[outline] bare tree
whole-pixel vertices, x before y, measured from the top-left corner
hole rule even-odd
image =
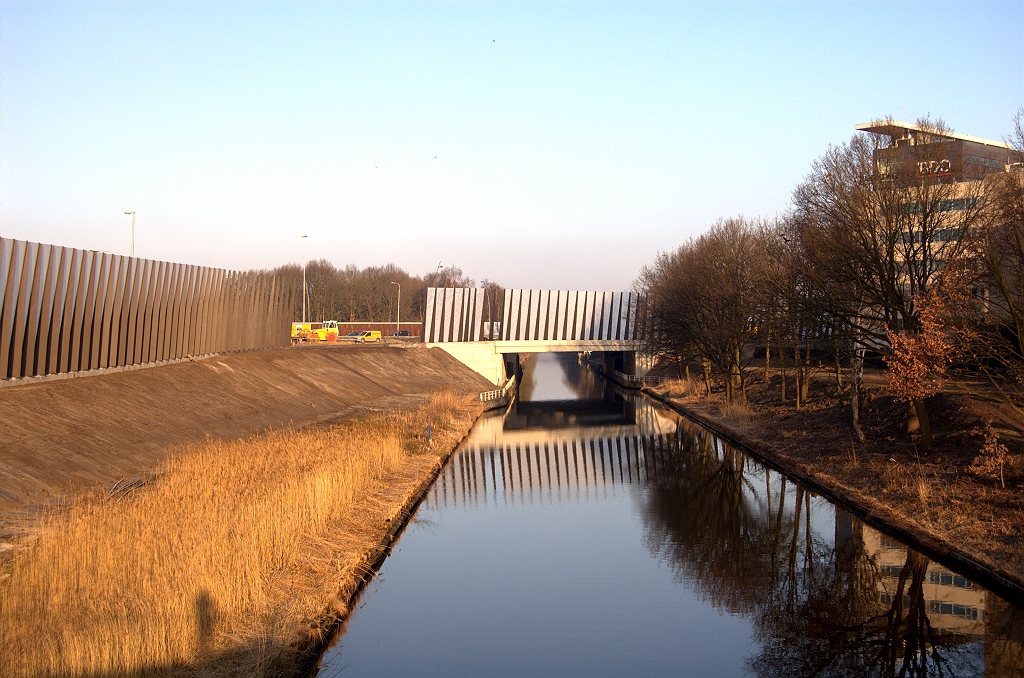
[[[656,262],[642,271],[637,286],[648,295],[648,315],[651,326],[648,342],[653,352],[684,355],[693,350],[704,360],[719,369],[724,377],[727,401],[731,402],[740,396],[745,397],[745,368],[744,347],[758,335],[759,325],[758,288],[763,272],[763,249],[759,244],[762,232],[751,223],[741,217],[717,221],[704,235],[683,245],[674,253],[660,256]]]
[[[473,280],[464,275],[462,269],[456,266],[448,266],[427,274],[423,276],[423,282],[426,287],[473,287],[475,283]]]
[[[809,267],[828,313],[852,329],[857,348],[890,353],[889,332],[917,332],[919,323],[915,300],[929,291],[946,262],[961,257],[971,230],[981,222],[983,201],[981,181],[957,181],[972,172],[965,158],[949,140],[950,129],[940,120],[921,119],[914,127],[912,139],[883,134],[856,134],[847,144],[832,148],[813,165],[811,173],[794,192],[794,220]],[[923,428],[930,425],[922,398],[911,403]],[[880,121],[879,128],[884,129],[892,121]]]
[[[473,281],[464,275],[459,267],[452,266],[420,277],[412,275],[395,265],[372,266],[362,269],[352,264],[338,270],[327,258],[308,262],[306,268],[307,316],[317,320],[327,320],[389,322],[398,318],[398,294],[394,282],[402,287],[401,314],[402,319],[422,321],[424,309],[424,289],[429,286],[473,286]],[[300,264],[288,264],[262,273],[275,276],[278,283],[290,294],[293,318],[301,318],[303,269]],[[504,290],[495,283],[485,281],[491,297]],[[500,316],[502,309],[499,302],[495,312]]]
[[[778,343],[781,372],[781,399],[786,402],[786,384],[785,361],[790,357],[795,379],[795,404],[798,409],[807,401],[812,373],[811,348],[835,333],[835,323],[829,323],[830,317],[822,308],[814,278],[808,275],[808,264],[796,235],[791,217],[788,215],[773,222],[762,222],[760,242],[764,248],[764,268],[760,277],[762,281],[756,289],[761,298],[762,333],[766,349],[766,375],[772,339]]]
[[[977,389],[967,380],[954,379],[955,385],[980,397],[1005,403],[1024,416],[1024,172],[1024,108],[1014,119],[1014,134],[1008,141],[1006,171],[991,173],[980,182],[984,191],[985,205],[982,219],[971,229],[965,250],[949,261],[941,274],[943,294],[928,300],[943,323],[942,331],[952,336],[956,345],[959,367],[986,378],[993,389]]]

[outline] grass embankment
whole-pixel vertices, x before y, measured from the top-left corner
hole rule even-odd
[[[748,447],[786,468],[815,481],[840,499],[852,502],[889,526],[919,537],[922,545],[960,553],[1016,583],[1024,582],[1024,465],[1024,422],[1009,408],[961,393],[942,393],[928,400],[935,442],[931,452],[922,451],[916,435],[907,434],[907,406],[891,397],[881,374],[869,375],[861,421],[867,441],[857,442],[850,424],[849,387],[840,388],[834,378],[815,378],[806,403],[798,411],[793,403],[792,372],[788,402],[781,402],[781,379],[775,370],[766,384],[761,373],[749,379],[747,404],[726,405],[722,392],[706,395],[704,385],[694,380],[674,380],[648,390],[686,412],[705,420]],[[1002,446],[1001,469],[993,452],[994,442]]]
[[[151,482],[128,493],[96,494],[46,518],[36,542],[6,566],[7,578],[0,585],[0,665],[4,676],[287,675],[294,672],[300,650],[324,634],[368,569],[368,558],[427,476],[465,434],[479,410],[477,404],[443,392],[414,412],[373,417],[325,430],[282,430],[240,441],[212,441],[180,450]],[[432,428],[432,444],[427,443],[427,424]]]

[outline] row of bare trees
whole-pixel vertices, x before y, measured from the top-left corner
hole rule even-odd
[[[782,369],[781,398],[787,400],[787,366],[791,371],[797,408],[807,397],[811,366],[832,365],[841,388],[844,368],[849,370],[853,427],[862,439],[858,416],[860,377],[866,352],[886,358],[895,395],[909,403],[920,422],[924,446],[931,445],[925,399],[944,385],[952,373],[986,377],[992,388],[980,389],[1024,412],[1024,177],[1012,163],[1024,160],[1024,108],[1017,117],[1007,164],[979,168],[976,158],[950,153],[949,130],[941,120],[920,119],[915,144],[900,143],[885,135],[858,133],[847,143],[828,149],[794,191],[790,210],[775,219],[726,218],[643,269],[636,284],[651,309],[647,342],[652,353],[687,365],[701,363],[709,392],[713,370],[722,377],[728,401],[745,398],[752,355],[764,355],[767,380],[773,354]],[[970,389],[971,379],[959,379],[956,384]],[[942,164],[940,173],[921,171]]]
[[[398,291],[401,286],[401,317],[403,321],[423,321],[424,291],[427,287],[473,287],[474,281],[465,276],[459,267],[452,266],[419,276],[412,275],[393,264],[360,268],[354,265],[337,268],[325,258],[308,262],[305,273],[306,285],[307,319],[316,321],[331,320],[354,322],[394,322],[398,316]],[[292,263],[263,273],[273,276],[291,292],[293,318],[300,319],[302,315],[302,294],[303,274],[302,265]],[[482,287],[497,287],[494,283],[484,280]]]

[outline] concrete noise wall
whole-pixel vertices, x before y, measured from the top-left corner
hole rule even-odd
[[[145,364],[220,352],[289,345],[288,301],[282,289],[264,275],[119,256],[113,254],[0,238],[0,380]]]
[[[554,290],[517,290],[492,291],[474,288],[428,288],[425,312],[424,342],[431,343],[478,341],[485,340],[514,341],[631,341],[639,338],[637,329],[640,299],[637,293]]]
[[[479,341],[499,338],[493,321],[501,318],[502,300],[502,293],[478,288],[427,288],[427,293],[424,317],[424,342],[429,343]],[[484,326],[486,316],[488,325]]]

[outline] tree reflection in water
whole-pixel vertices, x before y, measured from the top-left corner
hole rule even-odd
[[[983,603],[973,618],[952,620],[956,623],[932,624],[935,610],[942,611],[941,602],[926,596],[930,560],[918,553],[907,549],[901,566],[881,563],[879,553],[866,549],[865,528],[859,520],[820,500],[722,442],[703,429],[682,422],[678,434],[647,446],[645,460],[647,483],[641,499],[649,549],[708,602],[728,612],[753,618],[758,649],[746,664],[758,676],[898,676],[1023,675],[1021,611],[965,583]],[[835,534],[828,535],[812,530],[812,512],[830,512],[816,521],[834,515]]]

